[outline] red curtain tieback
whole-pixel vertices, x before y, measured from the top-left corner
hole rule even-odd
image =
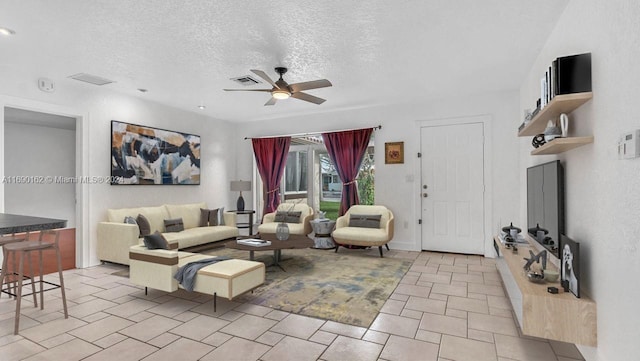
[[[346,186],[347,185],[355,184],[357,181],[358,180],[352,180],[352,181],[344,183],[342,184]]]
[[[276,192],[280,189],[278,188],[271,190],[266,193],[270,194]]]

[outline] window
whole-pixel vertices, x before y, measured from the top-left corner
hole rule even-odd
[[[308,168],[307,151],[290,151],[287,158],[287,163],[285,168],[284,185],[284,193],[307,193],[307,180]]]

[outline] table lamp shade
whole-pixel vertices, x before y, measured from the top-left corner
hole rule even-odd
[[[251,190],[251,182],[249,181],[243,181],[239,180],[241,181],[231,181],[230,186],[230,190],[233,191],[247,191]]]
[[[245,205],[244,200],[242,196],[242,191],[250,191],[251,189],[251,182],[249,181],[243,181],[239,180],[241,181],[231,181],[230,186],[230,190],[232,191],[236,191],[240,192],[239,197],[237,201],[237,208],[236,206],[237,211],[244,211]]]

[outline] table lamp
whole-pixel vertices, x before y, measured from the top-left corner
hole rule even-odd
[[[236,206],[237,211],[244,211],[245,207],[245,203],[243,198],[242,195],[242,191],[250,191],[251,189],[251,182],[249,181],[244,181],[240,180],[238,181],[231,181],[230,186],[230,190],[233,191],[238,191],[240,192],[239,197],[237,201],[237,208]]]

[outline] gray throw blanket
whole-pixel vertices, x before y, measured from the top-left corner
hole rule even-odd
[[[205,259],[188,263],[183,266],[179,268],[174,277],[186,290],[192,292],[194,288],[195,282],[195,278],[197,273],[200,269],[209,265],[214,264],[218,262],[231,259],[228,257],[221,256],[215,258],[209,259]]]

